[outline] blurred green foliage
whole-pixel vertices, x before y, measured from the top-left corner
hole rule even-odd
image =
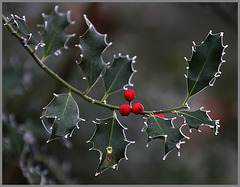
[[[68,43],[69,50],[62,50],[62,56],[51,56],[44,62],[65,80],[84,91],[87,87],[86,81],[82,80],[82,73],[74,61],[79,61],[80,50],[73,46],[79,42],[78,36],[83,34],[87,28],[82,14],[86,14],[99,32],[108,34],[107,41],[113,43],[104,54],[104,61],[112,61],[112,56],[120,52],[124,55],[137,56],[135,67],[138,71],[132,79],[137,96],[135,100],[144,104],[146,110],[151,109],[165,109],[180,105],[186,95],[185,76],[187,64],[182,57],[190,58],[192,41],[199,45],[211,29],[215,33],[224,32],[224,44],[229,46],[224,57],[226,61],[221,68],[222,76],[217,79],[215,86],[207,89],[192,98],[188,103],[193,110],[203,106],[207,110],[211,110],[210,116],[213,120],[220,119],[220,128],[217,137],[209,128],[201,128],[202,132],[194,131],[190,134],[185,130],[190,137],[181,147],[181,156],[177,157],[176,151],[171,152],[165,161],[162,160],[164,142],[154,140],[150,146],[146,149],[147,135],[140,132],[144,124],[141,116],[130,115],[128,118],[118,117],[122,124],[128,128],[126,134],[129,140],[135,140],[136,143],[129,146],[127,153],[129,160],[121,161],[118,171],[109,170],[98,176],[94,176],[98,162],[99,154],[94,151],[88,151],[93,146],[87,143],[94,131],[94,125],[91,121],[97,118],[105,118],[111,115],[109,110],[98,106],[92,105],[73,94],[80,108],[80,116],[87,121],[79,123],[80,129],[75,131],[72,138],[53,141],[47,144],[46,141],[48,136],[39,119],[42,113],[42,109],[52,98],[54,93],[62,93],[68,91],[40,69],[18,41],[3,26],[2,33],[2,44],[3,48],[2,65],[2,90],[3,170],[3,184],[148,184],[237,184],[237,59],[237,3],[58,3],[60,12],[72,11],[71,19],[77,22],[66,29],[66,33],[76,33],[76,37],[70,39]],[[49,14],[53,9],[56,3],[2,3],[2,9],[5,16],[12,14],[20,16],[26,15],[27,23],[35,36],[40,29],[35,26],[43,23],[42,12]],[[102,82],[100,80],[91,91],[90,95],[100,99],[104,93]],[[124,102],[122,98],[123,91],[108,97],[110,103],[118,105]]]

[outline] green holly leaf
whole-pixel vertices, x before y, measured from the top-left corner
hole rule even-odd
[[[224,50],[227,46],[223,46],[223,33],[216,34],[212,34],[212,31],[210,31],[204,42],[202,42],[199,46],[194,43],[193,50],[191,60],[185,60],[187,61],[189,65],[187,73],[187,80],[188,98],[199,92],[205,88],[209,86],[213,86],[215,81],[217,77],[219,77],[221,73],[219,70],[222,63],[225,62],[222,58],[225,53]]]
[[[163,139],[165,143],[165,150],[163,160],[165,160],[170,151],[175,148],[178,150],[178,155],[180,155],[180,144],[185,143],[184,141],[181,141],[185,138],[189,138],[182,134],[181,129],[182,126],[178,128],[175,128],[172,122],[176,118],[168,119],[153,115],[149,116],[151,117],[146,118],[145,125],[142,130],[142,132],[146,132],[148,136],[148,139],[147,148],[150,142],[154,139]]]
[[[92,142],[93,146],[90,150],[95,150],[100,152],[100,161],[97,169],[96,176],[100,174],[104,171],[110,168],[117,169],[119,164],[122,159],[128,159],[126,155],[127,148],[130,144],[135,142],[128,141],[126,138],[125,133],[126,128],[122,126],[122,125],[117,118],[115,111],[113,113],[113,117],[112,117],[105,119],[98,119],[97,118],[98,122],[94,122],[96,125],[96,129],[92,137],[88,142]]]
[[[67,50],[67,46],[65,44],[70,37],[74,36],[74,34],[70,35],[65,35],[64,30],[69,24],[74,23],[70,21],[70,10],[66,13],[59,13],[58,10],[58,6],[55,6],[55,8],[53,12],[49,15],[47,15],[43,14],[44,22],[43,28],[44,27],[43,33],[40,33],[44,44],[42,61],[48,56],[53,54],[57,55],[62,54],[60,50],[63,46]]]
[[[81,56],[81,60],[79,64],[84,75],[88,82],[89,86],[88,85],[88,90],[96,83],[100,76],[103,70],[106,65],[102,59],[102,55],[105,50],[112,43],[108,44],[106,41],[106,34],[104,35],[99,33],[88,19],[86,15],[84,15],[84,18],[89,28],[88,29],[84,34],[84,35],[80,36],[80,41],[79,46],[82,52]]]
[[[213,120],[209,117],[207,113],[211,111],[205,111],[201,108],[195,111],[176,111],[176,112],[179,116],[184,117],[186,121],[185,121],[190,128],[190,129],[194,128],[198,130],[201,125],[205,125],[210,127],[215,132],[216,136],[218,132],[218,128],[220,127],[219,122],[219,120]]]
[[[71,137],[73,132],[77,127],[78,129],[78,124],[81,119],[79,117],[79,111],[78,106],[70,93],[67,94],[59,94],[61,95],[54,94],[54,98],[51,101],[47,106],[42,109],[46,109],[45,110],[44,114],[40,118],[46,130],[51,134],[48,140],[48,142],[54,139],[58,138],[63,137],[67,138],[69,136]],[[44,122],[43,118],[52,119],[54,120],[50,128],[47,128],[47,127]]]
[[[132,86],[131,81],[130,83],[131,78],[136,71],[136,70],[133,69],[133,63],[135,63],[135,58],[137,57],[134,57],[131,59],[130,60],[129,56],[121,56],[121,54],[119,54],[119,57],[114,57],[114,60],[111,66],[107,67],[106,70],[105,74],[103,76],[105,91],[105,95],[103,98],[103,100],[110,94],[120,90],[129,85]]]
[[[26,23],[26,19],[24,15],[22,18],[16,15],[12,15],[11,13],[11,18],[7,18],[7,23],[6,21],[5,25],[15,25],[16,27],[16,28],[15,32],[19,34],[22,38],[25,45],[34,45],[35,47],[36,50],[39,45],[42,46],[42,43],[33,37],[32,31],[31,33],[28,28]]]

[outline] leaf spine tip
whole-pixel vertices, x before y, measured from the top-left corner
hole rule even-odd
[[[196,50],[195,46],[192,46],[192,51],[195,52],[196,52]]]
[[[57,4],[54,9],[54,10],[57,14],[59,6]]]
[[[94,27],[91,23],[89,26],[89,29],[95,28]]]
[[[88,26],[90,30],[93,26],[94,29],[94,27],[87,17],[85,13],[83,16],[87,25],[88,25]]]
[[[26,16],[24,14],[23,19],[25,23],[26,21]]]
[[[186,136],[182,131],[183,126],[187,126],[187,124],[185,118],[184,119],[184,124],[180,126],[182,127],[179,128],[180,133],[185,137],[183,138],[190,139],[190,137]],[[183,117],[183,115],[181,115],[179,116]],[[184,141],[183,141],[184,143],[186,142]],[[180,141],[181,141],[181,140],[180,139]],[[179,146],[179,148],[180,148],[180,147]]]
[[[46,18],[46,14],[44,13],[42,13],[42,17],[45,18]]]
[[[132,59],[134,62],[137,58],[137,56],[134,56]]]
[[[67,20],[68,20],[70,24],[74,24],[72,23],[73,21],[72,22],[70,18],[71,14],[71,10],[68,10],[67,13]]]
[[[14,15],[15,18],[22,19],[22,18],[17,15]]]
[[[79,118],[80,121],[85,121],[83,122],[87,121],[83,118]]]
[[[99,175],[101,173],[95,173],[95,177]]]

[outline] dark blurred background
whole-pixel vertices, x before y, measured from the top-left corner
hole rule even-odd
[[[164,162],[162,159],[164,144],[163,140],[154,140],[146,149],[147,135],[140,132],[144,124],[141,116],[131,114],[128,118],[118,117],[124,126],[128,128],[126,132],[127,138],[136,142],[130,145],[127,152],[128,161],[122,160],[117,171],[110,169],[98,176],[94,176],[99,159],[99,153],[95,151],[89,151],[93,144],[87,143],[96,128],[92,122],[96,118],[105,118],[111,115],[109,110],[96,105],[89,104],[78,96],[73,94],[80,108],[80,116],[87,121],[79,124],[80,128],[75,131],[70,139],[58,139],[47,144],[48,134],[43,127],[39,118],[42,113],[42,108],[48,104],[53,97],[53,93],[63,93],[67,91],[64,87],[38,67],[30,56],[4,26],[2,32],[3,55],[2,59],[3,79],[2,89],[3,155],[2,184],[147,184],[237,184],[238,169],[237,164],[237,49],[237,3],[58,3],[60,12],[71,10],[71,17],[76,23],[65,30],[69,34],[76,33],[75,37],[71,38],[68,43],[69,50],[62,49],[62,56],[50,56],[45,63],[65,80],[84,92],[88,84],[82,78],[82,72],[75,62],[80,60],[80,50],[73,46],[79,42],[79,36],[86,32],[87,27],[84,21],[83,14],[87,15],[89,19],[100,33],[108,34],[107,41],[113,43],[104,54],[104,62],[112,62],[114,54],[137,56],[134,67],[138,72],[133,76],[132,81],[137,96],[135,101],[143,103],[146,110],[157,109],[166,109],[181,105],[186,96],[185,76],[187,64],[183,57],[190,59],[192,43],[200,44],[211,30],[215,33],[224,32],[224,45],[229,45],[223,58],[227,62],[222,64],[221,69],[222,74],[217,80],[214,87],[208,88],[188,101],[192,110],[197,109],[203,106],[205,110],[211,110],[209,116],[214,120],[220,119],[220,128],[217,136],[207,127],[201,127],[201,133],[195,130],[190,134],[186,126],[183,131],[191,138],[181,145],[181,156],[177,157],[177,151],[173,150]],[[35,26],[43,23],[42,12],[50,14],[56,3],[3,3],[3,15],[10,17],[11,13],[21,17],[25,15],[29,27],[37,38],[41,29]],[[90,96],[101,99],[104,93],[102,81],[99,81],[91,91]],[[109,103],[119,105],[125,102],[123,98],[123,90],[108,97]],[[174,126],[179,126],[184,122],[177,118]]]

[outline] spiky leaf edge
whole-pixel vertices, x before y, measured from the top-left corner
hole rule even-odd
[[[185,143],[186,142],[182,140],[185,138],[185,139],[189,139],[191,138],[187,136],[182,132],[181,128],[182,129],[185,124],[182,124],[179,128],[179,132],[182,134],[183,138],[176,144],[176,148],[178,152],[178,156],[180,156],[180,145]],[[148,133],[146,131],[148,127],[147,122],[147,118],[144,117],[144,120],[145,118],[143,129],[142,127],[141,132],[145,132],[147,134],[148,140],[146,146],[147,147],[149,147],[150,141],[152,141],[154,138],[149,137]],[[173,121],[177,118],[175,117],[173,118],[164,118],[162,119],[171,120],[171,124],[174,129],[176,127],[173,125]],[[173,149],[166,153],[164,148],[164,155],[162,159],[165,160],[166,158]],[[166,143],[166,137],[167,139],[166,135],[163,135],[164,139],[164,146]],[[148,117],[163,118],[158,116],[152,115],[151,115]],[[161,137],[160,139],[162,139]]]
[[[107,170],[111,168],[114,169],[118,170],[119,165],[121,161],[121,160],[126,159],[124,160],[128,160],[127,154],[126,154],[128,146],[133,143],[135,143],[135,141],[131,141],[127,140],[125,132],[126,129],[127,131],[127,128],[122,125],[118,119],[115,110],[113,112],[114,119],[115,118],[119,124],[123,129],[122,130],[124,138],[125,141],[128,142],[128,143],[125,148],[124,153],[124,158],[122,158],[118,161],[119,162],[111,167],[105,169],[99,172],[97,172],[96,171],[95,176],[97,176]],[[88,143],[92,143],[93,147],[88,150],[93,151],[98,151],[100,154],[99,160],[101,161],[102,159],[102,155],[103,155],[101,151],[98,149],[94,148],[94,142],[91,141],[91,140],[94,136],[97,130],[97,125],[100,124],[100,119],[96,118],[96,121],[92,121],[95,125],[95,130],[91,138],[87,141],[85,142]],[[101,119],[103,120],[107,119],[109,118],[104,118],[106,119]],[[99,163],[100,165],[100,162]]]
[[[122,89],[118,90],[115,91],[110,93],[106,93],[106,90],[103,77],[102,75],[101,77],[104,85],[105,95],[103,99],[102,100],[103,102],[106,101],[106,100],[108,96],[117,92],[121,90],[125,90],[129,89],[126,87],[130,86],[133,87],[134,85],[135,84],[131,83],[131,80],[133,76],[133,75],[138,71],[134,69],[133,64],[137,62],[134,60],[138,57],[136,56],[135,56],[131,58],[130,59],[129,55],[124,56],[120,53],[119,52],[118,56],[114,55],[114,59],[122,57],[120,58],[127,58],[130,62],[131,60],[131,69],[132,73],[130,77],[129,78],[128,83],[124,85]],[[109,62],[103,71],[103,76],[104,74],[105,72],[107,67],[110,66],[111,66]]]
[[[208,110],[203,110],[204,107],[202,107],[198,110],[205,112],[206,112],[206,114],[209,119],[210,120],[214,121],[216,126],[215,136],[216,135],[219,133],[218,130],[220,127],[219,122],[221,121],[219,120],[212,120],[208,114],[208,113],[212,111]],[[192,132],[192,128],[190,128],[190,127],[187,123],[185,118],[181,113],[181,111],[174,111],[176,112],[178,116],[182,117],[184,120],[184,124],[182,125],[185,125],[189,127],[189,131],[190,133]],[[201,126],[207,126],[211,129],[214,129],[214,126],[203,124],[205,123],[202,123],[197,130],[200,132],[202,131],[199,129]]]
[[[70,18],[71,11],[69,10],[68,9],[67,13],[63,13],[58,11],[59,6],[57,5],[56,5],[53,11],[54,11],[59,15],[63,15],[67,14],[67,19],[69,23],[69,25],[68,26],[72,24],[75,24],[75,21],[72,21]],[[65,49],[68,49],[67,43],[70,38],[75,36],[76,35],[74,32],[73,34],[69,34],[65,35],[67,36],[66,42],[65,40],[63,48]],[[44,24],[40,24],[36,26],[41,27],[43,27],[44,28],[42,32],[39,31],[40,36],[42,37],[43,34],[45,30],[47,23],[48,22],[44,20]],[[60,53],[61,55],[61,48],[57,50],[54,53],[55,56],[59,55]],[[51,54],[46,56],[44,55],[43,54],[42,61],[43,61],[49,56],[53,55]],[[42,13],[42,17],[45,18],[48,16],[50,16],[52,13],[52,11],[50,15],[46,15],[45,13]],[[42,44],[45,45],[45,44],[42,40]]]
[[[105,63],[103,60],[102,56],[105,51],[106,51],[108,47],[112,45],[112,42],[109,42],[108,44],[106,37],[107,39],[107,34],[102,34],[98,32],[94,26],[87,17],[87,16],[85,13],[83,16],[86,23],[89,28],[87,30],[81,37],[80,35],[80,40],[85,34],[86,33],[92,28],[100,35],[104,37],[104,41],[106,45],[106,47],[102,52],[100,56],[101,59],[105,66],[105,68],[103,68],[97,80],[90,86],[88,86],[87,91],[86,89],[85,94],[89,92],[92,88],[98,81],[102,75],[104,71],[104,70],[109,63]],[[83,54],[80,54],[81,59],[80,59],[79,63],[78,61],[75,62],[79,65],[81,64],[83,56]],[[81,50],[83,50],[80,44],[74,46],[78,47]],[[80,68],[83,74],[84,74],[83,70]]]
[[[214,84],[216,80],[216,78],[220,76],[221,74],[220,68],[222,64],[223,63],[227,61],[222,59],[224,58],[223,57],[225,53],[225,49],[229,46],[227,45],[224,46],[223,41],[223,37],[224,33],[222,32],[220,32],[221,42],[221,44],[223,48],[221,59],[221,61],[218,67],[218,71],[217,71],[212,79],[211,81],[210,79],[209,86],[215,86],[214,85]],[[205,41],[208,37],[210,35],[219,35],[217,34],[212,34],[212,30],[210,30],[207,36],[204,41],[200,42],[202,43],[198,45],[193,41],[192,51],[191,58],[189,60],[185,57],[184,56],[185,61],[189,64],[189,63],[191,60],[193,56],[193,55],[196,51],[196,46],[200,46],[200,45],[205,42]],[[207,86],[198,92],[190,96],[189,95],[189,91],[187,91],[188,95],[187,98],[189,99],[193,96],[201,92],[207,88],[208,86]],[[187,74],[185,74],[187,88],[188,90],[188,82],[187,80],[188,76],[188,72],[187,70]],[[189,66],[187,66],[186,68],[188,71],[189,67]]]
[[[51,134],[52,132],[53,127],[55,123],[55,121],[57,118],[57,116],[44,116],[44,115],[46,111],[45,111],[40,118],[41,121],[46,131]],[[71,132],[65,135],[65,138],[72,137],[72,135],[74,131],[76,128],[79,129],[78,123],[81,121],[85,121],[85,119],[78,117],[79,119],[77,123],[76,124],[75,128],[73,128]],[[53,118],[54,120],[50,128],[48,129],[44,122],[43,118],[46,117],[47,119],[49,118]],[[43,106],[43,110],[47,110],[45,109],[54,101],[55,97],[57,97],[61,95],[62,95],[64,94],[59,94],[53,93],[54,97],[44,108]],[[51,138],[51,136],[50,136],[47,141],[48,144],[50,141],[58,139],[60,137]],[[79,109],[77,104],[75,100],[73,98],[73,100],[75,103],[77,107],[78,115],[79,117]]]

